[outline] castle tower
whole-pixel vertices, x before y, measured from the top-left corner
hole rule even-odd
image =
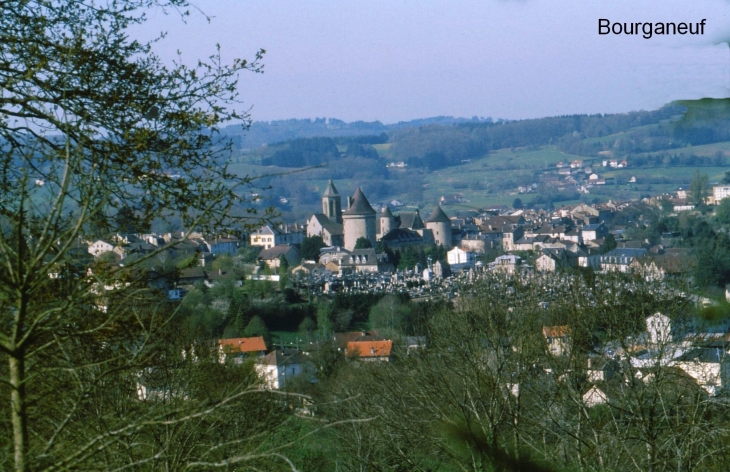
[[[333,222],[341,224],[342,220],[341,198],[332,180],[329,180],[328,185],[322,197],[322,213]]]
[[[391,231],[396,228],[396,223],[395,218],[387,206],[385,206],[380,215],[380,234],[379,239],[386,235]]]
[[[450,249],[452,245],[451,221],[443,211],[439,205],[434,210],[427,220],[426,223],[426,227],[432,231],[436,244],[441,245],[446,249]]]
[[[346,250],[354,250],[358,238],[363,237],[368,239],[374,247],[376,243],[375,221],[376,213],[369,203],[367,199],[360,188],[358,188],[351,199],[350,204],[348,209],[342,213],[343,227],[345,244],[344,245]]]

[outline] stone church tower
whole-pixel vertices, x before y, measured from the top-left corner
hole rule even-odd
[[[371,206],[360,188],[358,188],[351,199],[348,209],[342,213],[343,228],[345,244],[344,245],[346,250],[354,250],[357,239],[364,237],[368,239],[374,248],[376,241],[376,230],[375,226],[376,212]]]
[[[395,218],[389,208],[387,206],[381,211],[380,218],[380,231],[379,238],[381,238],[393,230],[397,227]]]
[[[342,220],[341,197],[334,185],[332,180],[329,180],[328,185],[322,197],[322,213],[331,221],[342,225]]]
[[[446,250],[451,249],[452,245],[451,221],[443,211],[440,205],[438,205],[426,221],[426,227],[432,231],[436,245],[442,245]]]

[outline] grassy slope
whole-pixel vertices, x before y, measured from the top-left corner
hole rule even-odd
[[[504,149],[493,152],[484,158],[471,161],[462,165],[431,172],[411,168],[391,170],[391,179],[407,179],[417,172],[424,180],[422,206],[430,208],[444,195],[459,194],[471,202],[447,207],[455,210],[481,207],[494,204],[511,204],[516,196],[507,191],[495,191],[496,184],[512,182],[516,185],[526,185],[535,181],[533,174],[547,170],[555,171],[555,164],[561,161],[568,162],[580,158],[603,177],[625,178],[636,177],[638,183],[630,185],[614,185],[598,188],[591,192],[589,198],[597,197],[603,200],[633,198],[649,193],[653,194],[672,191],[679,187],[688,187],[696,168],[708,175],[710,182],[719,182],[727,169],[723,167],[666,167],[609,169],[598,166],[600,160],[567,154],[552,146],[543,146],[538,148]],[[720,152],[730,156],[730,141],[706,145],[689,147],[666,151],[671,154],[713,156]],[[294,169],[265,166],[248,163],[231,164],[231,170],[238,174],[256,175],[286,173]],[[390,144],[374,145],[383,160],[384,165],[391,160]],[[316,191],[321,191],[326,184],[325,180],[307,180],[307,186]],[[355,184],[346,179],[338,179],[338,187],[349,188]],[[599,138],[595,140],[615,140],[624,133]],[[665,178],[666,183],[650,183],[649,179]],[[519,195],[526,202],[534,198],[534,194]],[[403,195],[393,194],[392,199],[404,199]]]

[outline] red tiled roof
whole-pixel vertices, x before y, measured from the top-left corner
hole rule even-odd
[[[392,347],[392,341],[387,340],[385,341],[354,341],[348,342],[346,353],[348,355],[356,355],[359,357],[388,357],[391,355]]]
[[[267,350],[264,339],[263,337],[251,337],[247,338],[240,338],[224,339],[218,340],[218,345],[226,351],[233,353],[238,353],[265,351]]]
[[[542,331],[544,336],[548,338],[551,337],[565,337],[570,335],[570,330],[569,326],[543,326]]]

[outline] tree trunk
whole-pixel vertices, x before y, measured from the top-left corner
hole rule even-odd
[[[12,354],[9,358],[9,372],[10,382],[12,390],[11,395],[11,416],[13,431],[15,472],[25,472],[27,469],[28,429],[25,396],[25,380],[24,363],[23,354],[19,356]]]

